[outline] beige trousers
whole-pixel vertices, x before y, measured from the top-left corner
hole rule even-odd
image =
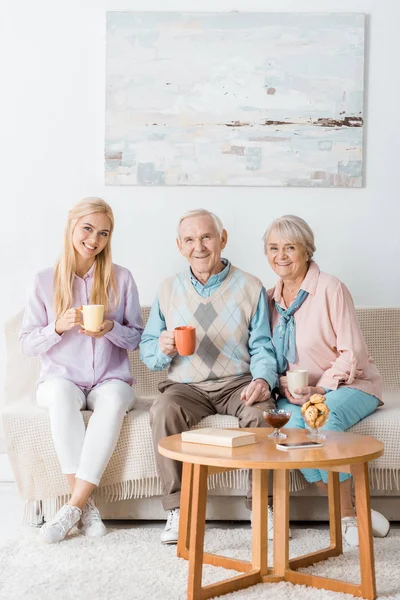
[[[150,412],[150,419],[156,460],[164,491],[163,506],[166,511],[179,507],[180,503],[181,478],[182,474],[182,463],[165,457],[158,453],[158,443],[162,438],[188,430],[200,422],[205,417],[216,414],[231,415],[239,418],[239,427],[265,427],[266,425],[261,411],[253,406],[248,406],[240,400],[241,390],[253,380],[250,374],[236,378],[218,391],[202,391],[190,384],[176,383],[168,380],[158,385],[161,393],[154,402]],[[275,400],[271,399],[257,404],[258,408],[276,408]],[[247,506],[251,508],[251,486],[247,495]]]

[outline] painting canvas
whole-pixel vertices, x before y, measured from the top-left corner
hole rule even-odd
[[[360,187],[363,181],[363,96],[365,15],[359,14],[194,13],[193,13],[107,12],[107,31],[105,177],[109,185],[186,185]]]

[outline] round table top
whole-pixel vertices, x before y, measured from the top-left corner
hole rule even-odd
[[[354,464],[368,462],[383,455],[384,449],[383,443],[372,437],[343,432],[323,431],[327,438],[322,441],[323,446],[313,449],[294,449],[287,451],[283,451],[276,448],[276,442],[267,436],[273,431],[269,428],[249,428],[240,430],[254,433],[256,437],[256,443],[234,448],[185,442],[181,442],[181,434],[170,436],[161,440],[158,445],[159,451],[162,455],[175,460],[188,463],[220,467],[260,469],[294,469],[312,467],[327,467]],[[310,441],[307,437],[309,430],[284,428],[287,438],[279,441],[290,442]]]

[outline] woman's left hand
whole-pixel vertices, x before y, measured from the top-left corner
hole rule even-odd
[[[313,394],[318,394],[325,395],[325,389],[319,386],[306,386],[306,387],[294,389],[296,394],[302,394],[302,398],[294,398],[286,387],[285,391],[285,396],[290,403],[295,404],[301,406],[310,399]]]
[[[107,333],[113,329],[114,325],[114,321],[112,320],[105,320],[99,328],[98,332],[87,331],[83,329],[80,330],[80,333],[87,336],[96,338],[100,338],[107,334]]]

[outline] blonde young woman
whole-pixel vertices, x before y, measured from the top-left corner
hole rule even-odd
[[[334,276],[321,272],[312,257],[315,251],[314,235],[309,225],[298,216],[286,215],[272,222],[264,236],[265,252],[272,270],[280,277],[275,287],[268,291],[273,339],[277,356],[281,396],[277,402],[278,408],[291,410],[292,415],[287,427],[306,428],[301,412],[301,407],[314,393],[323,394],[330,409],[330,418],[323,428],[327,430],[345,431],[374,412],[381,404],[382,388],[380,375],[369,353],[358,323],[353,301],[347,287]],[[358,546],[358,528],[351,495],[351,475],[340,473],[340,489],[343,537],[350,546]],[[294,398],[289,392],[285,375],[289,369],[306,369],[309,374],[309,386],[294,391],[302,398]],[[379,538],[387,535],[390,525],[386,518],[376,511],[372,511],[372,526],[374,535]],[[302,473],[308,481],[326,490],[327,472],[319,469],[303,469]]]
[[[94,537],[104,535],[106,530],[90,495],[98,484],[116,446],[125,414],[134,407],[133,380],[126,351],[138,348],[143,328],[137,289],[131,273],[127,269],[111,263],[111,239],[114,227],[114,217],[111,207],[101,198],[85,198],[69,212],[65,231],[63,252],[55,267],[38,273],[27,304],[20,340],[23,353],[32,356],[40,355],[42,367],[37,390],[37,404],[49,412],[53,441],[62,470],[68,481],[72,497],[40,531],[41,539],[49,544],[63,540],[71,529],[79,523],[82,534]],[[80,307],[85,304],[103,304],[105,309],[105,319],[97,332],[88,332],[82,329]],[[86,430],[80,410],[91,409],[93,413]]]

